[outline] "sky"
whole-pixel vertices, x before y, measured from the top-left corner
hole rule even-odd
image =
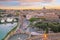
[[[60,0],[0,0],[0,8],[7,9],[30,9],[28,8],[35,9],[33,8],[37,9],[41,8],[45,6],[47,8],[55,8],[60,9],[59,6],[60,8]]]

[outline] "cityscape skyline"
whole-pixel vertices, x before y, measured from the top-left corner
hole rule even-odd
[[[25,1],[21,0],[0,0],[0,8],[3,9],[39,9],[45,6],[47,8],[51,8],[60,9],[59,6],[60,8],[60,0],[23,0]]]

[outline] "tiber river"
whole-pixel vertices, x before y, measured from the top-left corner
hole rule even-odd
[[[1,40],[6,36],[9,31],[11,31],[15,26],[16,28],[17,23],[12,23],[14,24],[8,23],[6,24],[0,24],[0,40]]]

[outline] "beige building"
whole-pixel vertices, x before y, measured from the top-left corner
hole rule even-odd
[[[28,14],[27,13],[26,18],[29,19],[33,17],[38,18],[45,18],[49,20],[53,20],[60,19],[58,18],[60,17],[53,12],[45,13],[41,12],[43,13],[34,13]]]
[[[50,13],[46,13],[45,15],[45,18],[49,20],[55,20],[59,19],[59,16],[54,13],[54,12]]]

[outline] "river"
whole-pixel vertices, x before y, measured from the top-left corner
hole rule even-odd
[[[1,40],[6,36],[9,31],[11,31],[15,26],[16,28],[17,23],[12,23],[14,24],[8,23],[6,24],[0,24],[0,40]]]

